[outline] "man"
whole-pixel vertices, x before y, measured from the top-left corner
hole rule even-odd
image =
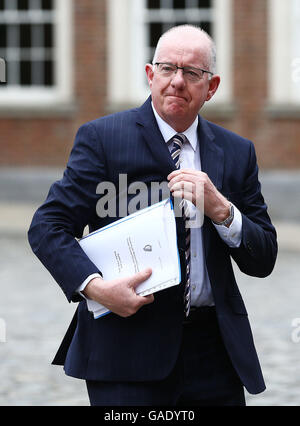
[[[142,107],[105,117],[86,124],[79,129],[63,179],[52,186],[46,201],[35,214],[29,233],[29,240],[34,251],[60,285],[69,301],[81,302],[54,361],[64,367],[66,374],[86,380],[91,405],[245,405],[243,386],[251,393],[261,393],[265,387],[254,345],[245,307],[234,277],[231,262],[231,256],[242,271],[253,276],[264,277],[270,274],[274,266],[277,253],[276,233],[267,213],[267,209],[261,194],[254,148],[251,142],[203,119],[198,113],[205,102],[210,100],[219,87],[220,78],[215,72],[215,49],[211,38],[199,28],[179,25],[164,34],[158,44],[153,63],[145,66],[152,95]],[[151,270],[145,270],[131,277],[107,281],[82,251],[75,237],[81,237],[84,227],[88,224],[91,232],[119,218],[100,218],[96,213],[97,196],[96,189],[99,182],[112,182],[118,188],[119,174],[127,174],[128,184],[143,182],[150,188],[151,182],[168,182],[171,194],[176,198],[183,197],[190,213],[202,204],[200,187],[204,192],[204,226],[187,230],[188,215],[176,218],[177,232],[182,274],[182,284],[146,297],[136,295],[135,287],[150,276]],[[113,312],[96,321],[88,310],[85,298],[95,299]],[[118,194],[115,200],[118,206],[123,194]],[[177,148],[178,138],[182,145]]]

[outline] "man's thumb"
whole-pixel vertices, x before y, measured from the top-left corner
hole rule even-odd
[[[131,281],[131,287],[135,288],[134,289],[140,284],[145,281],[150,277],[152,273],[152,269],[150,268],[148,268],[142,271],[141,271],[134,275]]]

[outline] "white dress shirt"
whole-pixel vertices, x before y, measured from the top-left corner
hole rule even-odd
[[[214,305],[210,282],[206,266],[203,247],[202,234],[202,227],[191,228],[191,243],[190,247],[191,259],[190,271],[191,289],[191,306],[210,306]],[[180,168],[194,169],[201,171],[200,149],[197,130],[199,118],[197,117],[194,122],[186,131],[182,132],[187,138],[189,143],[184,144],[180,153]],[[229,228],[225,226],[213,224],[218,232],[223,241],[231,247],[239,247],[241,243],[242,217],[238,209],[234,205],[234,218]],[[152,103],[152,107],[160,130],[165,141],[171,153],[172,148],[172,143],[168,142],[178,133],[162,119],[156,111]],[[195,213],[196,207],[188,201],[191,218]]]
[[[191,228],[191,263],[190,268],[191,290],[191,306],[212,306],[214,303],[210,282],[206,266],[203,248],[202,233],[202,226],[195,228]],[[201,170],[200,150],[197,131],[198,123],[198,116],[192,125],[186,131],[182,132],[187,138],[189,143],[184,144],[180,154],[180,167],[190,169]],[[223,241],[231,247],[239,247],[241,242],[242,219],[241,214],[238,209],[234,206],[234,218],[229,228],[222,226],[213,223]],[[172,143],[168,143],[177,133],[174,129],[165,122],[158,114],[152,104],[153,111],[157,121],[160,130],[165,141],[168,145],[169,150],[172,151]],[[87,278],[77,290],[83,297],[85,296],[81,293],[89,282],[96,277],[100,277],[100,274],[92,274]],[[196,207],[191,203],[187,201],[189,205],[191,218],[196,211]]]

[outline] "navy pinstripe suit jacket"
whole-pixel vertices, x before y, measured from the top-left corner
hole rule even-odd
[[[177,358],[182,334],[184,273],[181,285],[163,291],[156,294],[154,303],[144,306],[132,317],[122,318],[112,313],[96,321],[87,310],[86,302],[77,295],[76,290],[88,275],[99,271],[83,252],[74,237],[81,237],[86,224],[93,231],[119,218],[99,218],[96,213],[96,207],[99,197],[96,193],[97,184],[104,181],[113,182],[118,189],[120,174],[127,174],[128,185],[135,182],[145,182],[149,188],[152,182],[162,182],[175,167],[156,123],[149,98],[142,107],[95,120],[82,126],[79,130],[62,180],[53,184],[46,201],[35,213],[29,232],[29,240],[33,250],[61,287],[69,301],[79,302],[78,308],[53,363],[63,365],[67,374],[75,377],[92,380],[124,381],[161,380],[169,374]],[[202,170],[206,172],[217,188],[241,210],[243,222],[241,247],[234,249],[229,248],[221,239],[208,218],[204,219],[203,236],[206,262],[223,339],[233,364],[247,390],[251,393],[261,392],[265,387],[253,340],[246,310],[235,279],[231,263],[232,257],[243,272],[252,276],[264,277],[272,272],[277,254],[276,232],[267,213],[267,208],[261,193],[254,147],[251,142],[200,117],[198,131],[200,146]],[[184,272],[184,229],[180,217],[177,221],[178,243],[182,266]],[[121,199],[117,193],[116,199],[117,205]]]

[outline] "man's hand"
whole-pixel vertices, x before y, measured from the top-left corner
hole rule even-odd
[[[169,183],[168,185],[171,192],[174,197],[183,198],[188,200],[193,203],[196,207],[203,205],[203,201],[202,197],[204,197],[204,214],[215,222],[220,222],[226,219],[230,214],[230,203],[217,189],[213,184],[206,173],[191,169],[180,169],[171,173],[168,177]]]
[[[153,295],[144,296],[140,296],[136,294],[135,290],[138,285],[148,279],[152,273],[152,269],[147,269],[127,278],[118,279],[107,281],[100,278],[93,278],[84,289],[83,293],[86,297],[95,301],[103,305],[111,311],[122,317],[127,317],[134,314],[143,306],[151,303],[155,300]]]

